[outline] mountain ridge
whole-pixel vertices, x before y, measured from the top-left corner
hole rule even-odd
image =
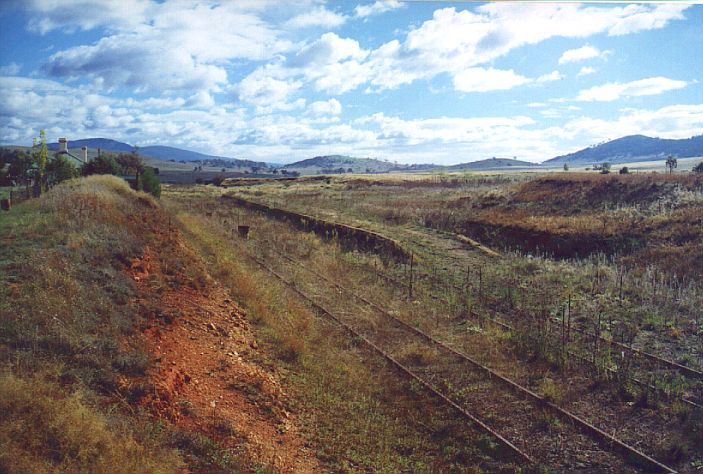
[[[555,157],[540,163],[545,166],[564,164],[590,164],[606,162],[615,163],[622,163],[638,161],[651,161],[664,159],[669,155],[679,158],[703,156],[703,135],[694,136],[686,139],[665,139],[640,135],[630,135],[593,146],[568,154]]]
[[[267,167],[266,163],[229,157],[210,155],[179,148],[167,146],[156,145],[152,146],[138,147],[139,154],[143,156],[163,160],[188,161],[194,162],[199,161],[207,161],[222,160],[235,162],[242,167]],[[130,152],[134,150],[135,146],[115,140],[106,138],[89,138],[87,139],[69,140],[68,145],[69,149],[80,148],[86,146],[90,149],[100,148],[101,150],[113,152]],[[47,145],[48,149],[54,151],[59,149],[58,143],[51,143]]]

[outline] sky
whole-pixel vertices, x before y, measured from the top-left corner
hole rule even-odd
[[[454,164],[494,157],[510,157],[537,162],[623,136],[637,134],[667,138],[687,138],[703,132],[703,5],[684,3],[501,3],[369,1],[267,0],[209,1],[97,0],[1,0],[0,5],[0,144],[28,145],[45,128],[48,140],[105,137],[141,146],[167,145],[215,155],[282,163],[328,154],[378,158],[400,163]]]

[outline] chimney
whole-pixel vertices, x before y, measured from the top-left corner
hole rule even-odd
[[[62,152],[67,152],[68,150],[68,143],[66,138],[59,138],[58,143],[59,141],[59,151]]]
[[[88,161],[88,150],[87,146],[84,146],[81,148],[82,152],[82,159],[84,163],[87,163]]]

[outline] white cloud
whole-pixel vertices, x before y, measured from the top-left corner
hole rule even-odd
[[[290,48],[291,42],[280,39],[280,33],[260,18],[256,3],[226,2],[209,6],[200,4],[141,2],[127,3],[105,2],[105,16],[81,14],[80,2],[67,3],[62,11],[65,2],[52,2],[41,0],[36,8],[41,18],[51,18],[51,24],[45,28],[73,26],[87,29],[103,23],[109,27],[108,34],[94,44],[71,47],[53,54],[43,68],[53,77],[73,78],[86,77],[93,79],[96,85],[113,89],[124,87],[146,91],[183,90],[215,90],[227,82],[226,62],[238,59],[266,60]],[[63,16],[76,14],[75,20]],[[92,12],[92,7],[86,7],[86,12]]]
[[[421,79],[428,79],[444,72],[453,76],[469,68],[488,63],[516,48],[530,44],[535,44],[553,37],[579,38],[605,32],[620,25],[631,15],[641,15],[658,19],[649,23],[649,28],[660,28],[670,20],[682,18],[681,12],[688,7],[680,4],[676,8],[646,5],[640,8],[584,6],[576,4],[540,4],[490,3],[476,8],[474,12],[466,10],[458,11],[454,8],[437,9],[432,18],[408,33],[404,41],[392,40],[371,52],[366,63],[370,70],[370,82],[376,91],[394,88]],[[642,30],[648,27],[641,21]]]
[[[669,21],[684,19],[683,11],[686,6],[671,3],[667,4],[657,5],[655,9],[648,8],[644,5],[628,5],[625,9],[625,14],[612,26],[608,30],[609,35],[614,36],[618,36],[633,33],[640,31],[661,28],[665,26]]]
[[[610,83],[600,86],[595,86],[591,88],[580,91],[576,99],[579,101],[613,101],[623,97],[655,95],[668,91],[682,88],[688,85],[687,81],[675,80],[663,77],[653,77],[624,83]]]
[[[678,139],[699,135],[703,133],[703,104],[680,105],[680,104],[663,107],[655,110],[637,109],[630,109],[623,111],[622,115],[612,120],[596,119],[588,117],[581,117],[571,121],[564,125],[564,133],[570,138],[583,138],[582,142],[586,144],[599,142],[605,139],[630,135],[639,134],[663,138]]]
[[[483,92],[508,89],[531,82],[528,78],[515,74],[513,70],[500,70],[491,68],[485,69],[476,67],[467,69],[454,75],[453,83],[456,90],[464,92]]]
[[[604,54],[598,49],[594,47],[586,45],[580,48],[572,49],[565,51],[560,57],[558,61],[559,64],[582,61],[588,59],[600,57]]]
[[[291,67],[297,67],[318,66],[336,63],[348,59],[362,59],[366,57],[368,52],[362,49],[356,40],[348,38],[341,38],[334,33],[325,33],[318,39],[300,49],[296,54],[289,59],[287,65]]]
[[[313,114],[318,115],[339,115],[342,110],[342,106],[340,102],[333,98],[327,101],[318,101],[314,102],[309,105],[309,109]]]
[[[314,10],[302,13],[298,15],[286,22],[287,27],[296,29],[314,27],[334,28],[340,26],[346,21],[346,17],[337,13],[331,11],[322,6],[321,6]]]
[[[561,74],[559,71],[555,70],[550,73],[540,76],[537,80],[537,82],[541,83],[546,82],[550,82],[560,80],[565,78],[565,75]]]
[[[20,71],[22,66],[14,62],[10,62],[9,64],[0,67],[0,76],[13,76],[17,75]]]
[[[589,66],[585,66],[581,68],[577,74],[578,78],[579,77],[592,74],[598,71],[594,68]]]
[[[150,10],[154,8],[154,3],[147,0],[105,0],[98,2],[75,0],[58,1],[54,0],[30,0],[26,6],[32,11],[33,15],[29,20],[28,28],[43,35],[57,29],[70,33],[79,30],[88,30],[101,26],[109,26],[113,28],[132,28],[146,21]]]
[[[285,79],[276,78],[277,74],[277,69],[273,67],[265,67],[256,70],[245,78],[234,87],[234,91],[240,101],[258,106],[270,106],[279,103],[285,103],[290,95],[299,89],[303,84],[299,81],[289,81]]]
[[[357,17],[364,18],[370,16],[379,14],[396,9],[403,7],[403,5],[400,1],[396,0],[378,0],[374,3],[369,5],[358,5],[355,9],[355,13]]]

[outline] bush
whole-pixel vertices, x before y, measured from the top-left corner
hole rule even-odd
[[[223,174],[220,173],[216,175],[212,178],[213,185],[214,183],[216,186],[220,186],[222,183],[226,178],[227,177]]]
[[[619,171],[619,174],[629,174],[629,170],[627,166],[624,166],[626,167],[622,167]]]
[[[140,177],[140,188],[144,191],[152,195],[157,198],[159,198],[161,194],[161,187],[159,178],[157,177],[152,168],[147,167],[144,172]]]
[[[703,173],[703,162],[701,162],[696,165],[696,166],[693,167],[692,171],[698,173]]]

